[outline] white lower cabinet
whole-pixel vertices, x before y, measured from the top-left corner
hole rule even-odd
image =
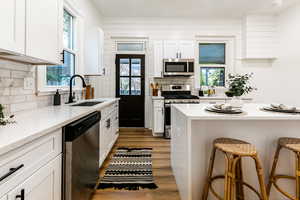
[[[153,100],[153,133],[164,133],[164,116],[165,118],[164,112],[165,114],[164,107],[164,100]]]
[[[58,157],[40,169],[27,179],[20,185],[13,190],[8,194],[8,200],[22,199],[35,200],[61,200],[61,169],[62,157],[60,154]]]
[[[119,125],[118,110],[118,102],[116,102],[101,111],[102,115],[100,123],[100,157],[99,164],[101,168],[101,166],[111,150],[118,137]]]
[[[61,183],[62,175],[61,177],[62,165],[62,130],[59,129],[43,136],[7,153],[0,156],[0,177],[5,177],[0,183],[0,200],[15,200],[19,199],[36,200],[61,200]]]

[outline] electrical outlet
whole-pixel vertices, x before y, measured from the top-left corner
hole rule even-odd
[[[34,79],[32,78],[24,78],[24,89],[27,90],[33,90],[34,88]]]

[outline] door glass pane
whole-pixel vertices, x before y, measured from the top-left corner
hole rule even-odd
[[[64,65],[52,66],[47,66],[46,73],[47,86],[65,86],[69,85],[69,81],[71,76],[74,75],[75,67],[75,55],[69,52],[65,51],[64,52]]]
[[[124,77],[120,78],[120,95],[129,95],[129,78],[125,78]]]
[[[131,62],[131,76],[140,76],[141,74],[141,59],[132,59]]]
[[[131,95],[141,95],[141,78],[131,78]]]
[[[129,65],[130,67],[129,59],[120,59],[120,76],[129,76]]]

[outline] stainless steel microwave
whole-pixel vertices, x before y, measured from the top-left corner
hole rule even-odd
[[[190,76],[194,75],[194,59],[164,59],[163,62],[163,75],[166,76]]]

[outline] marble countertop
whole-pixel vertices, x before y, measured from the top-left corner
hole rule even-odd
[[[106,102],[90,107],[80,107],[67,105],[55,106],[51,106],[39,109],[17,113],[15,117],[16,124],[11,124],[4,126],[0,126],[0,155],[12,150],[25,144],[52,131],[59,129],[73,121],[75,121],[93,112],[98,111],[119,100],[120,99],[114,98],[104,98],[100,99],[94,99],[91,101],[104,101]]]
[[[278,113],[259,110],[261,108],[269,105],[263,104],[248,103],[244,105],[242,109],[245,112],[241,114],[222,114],[205,111],[205,108],[209,106],[213,106],[210,104],[172,104],[172,107],[178,110],[182,113],[188,118],[194,120],[249,120],[300,120],[300,114],[294,114]]]

